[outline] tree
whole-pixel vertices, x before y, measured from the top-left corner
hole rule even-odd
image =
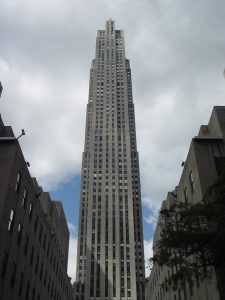
[[[168,279],[176,290],[178,283],[185,285],[185,280],[192,288],[193,284],[193,280],[198,281],[205,278],[210,274],[209,269],[214,267],[216,275],[221,300],[225,300],[225,172],[222,171],[216,182],[208,188],[202,201],[193,205],[181,202],[176,200],[169,209],[162,209],[160,212],[160,225],[162,229],[160,234],[160,238],[156,245],[157,250],[152,259],[154,263],[157,262],[160,266],[165,265],[176,270]],[[168,285],[168,282],[163,283]]]

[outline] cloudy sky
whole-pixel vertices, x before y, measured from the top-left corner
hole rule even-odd
[[[140,157],[146,258],[151,255],[151,243],[156,214],[161,202],[169,191],[177,184],[181,173],[181,163],[185,158],[192,137],[197,134],[200,124],[207,124],[213,105],[225,105],[225,81],[223,75],[225,64],[225,0],[135,0],[91,0],[1,0],[0,15],[0,78],[4,86],[4,94],[0,104],[0,109],[6,124],[12,124],[16,135],[24,127],[27,134],[21,141],[25,156],[31,165],[31,172],[47,190],[51,191],[52,197],[62,200],[67,216],[71,234],[69,274],[75,279],[77,229],[81,156],[84,141],[85,109],[88,97],[89,71],[91,60],[94,56],[96,30],[104,28],[105,20],[111,17],[116,21],[117,27],[125,31],[127,56],[131,61],[134,97],[136,112],[138,146]]]

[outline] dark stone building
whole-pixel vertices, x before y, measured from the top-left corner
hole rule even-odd
[[[69,300],[73,298],[72,293],[72,287],[67,273],[69,234],[66,220],[61,202],[56,202],[51,200],[49,193],[43,192],[34,178],[30,175],[27,162],[25,160],[18,141],[14,136],[12,128],[4,125],[0,117],[0,300],[48,300],[52,299],[57,300]]]
[[[162,204],[162,209],[168,209],[178,202],[185,203],[192,205],[199,203],[203,200],[209,187],[213,185],[218,179],[222,171],[225,170],[225,106],[214,106],[208,125],[202,125],[197,136],[192,139],[188,154],[186,159],[183,163],[183,168],[180,180],[178,185],[174,191],[168,193],[167,197]],[[184,300],[186,299],[191,300],[208,299],[219,300],[220,298],[218,291],[216,275],[214,270],[210,269],[212,276],[199,282],[195,280],[191,288],[186,280],[185,285],[180,285],[177,290],[173,290],[172,285],[167,289],[163,288],[163,282],[169,279],[174,270],[166,265],[160,266],[155,262],[149,278],[146,282],[146,300]],[[157,226],[155,231],[153,243],[153,253],[157,254],[157,243],[160,238],[160,234],[165,225],[159,217]]]

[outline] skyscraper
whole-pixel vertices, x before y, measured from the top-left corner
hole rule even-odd
[[[78,252],[76,295],[78,300],[101,299],[121,299],[144,300],[144,281],[145,277],[144,266],[142,219],[139,166],[136,142],[134,107],[132,93],[131,73],[129,61],[125,56],[125,47],[123,31],[115,29],[113,20],[107,20],[105,30],[98,30],[96,44],[96,54],[91,67],[90,76],[89,99],[87,106],[85,141],[82,166]]]

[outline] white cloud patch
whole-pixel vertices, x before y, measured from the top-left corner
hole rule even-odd
[[[146,212],[144,215],[144,220],[147,224],[152,225],[153,229],[155,229],[157,222],[159,210],[158,204],[157,206],[149,197],[143,197],[142,199],[142,203],[145,210],[148,214],[146,216]]]
[[[69,252],[68,267],[68,274],[71,278],[72,284],[75,281],[76,277],[76,273],[77,255],[77,239],[73,237],[70,238],[69,248]]]
[[[153,257],[153,252],[152,248],[153,242],[152,240],[144,240],[144,244],[145,260],[145,272],[146,276],[149,276],[150,273],[149,264],[148,260]]]
[[[4,92],[5,96],[2,105],[4,113],[7,123],[13,124],[16,129],[24,128],[27,134],[21,141],[27,159],[31,164],[32,173],[37,176],[44,186],[52,187],[60,183],[79,171],[83,146],[84,137],[84,133],[85,115],[85,101],[87,97],[87,92],[88,86],[81,80],[74,85],[68,81],[62,86],[59,78],[53,78],[39,74],[28,73],[10,68],[3,73]]]
[[[105,20],[110,17],[115,18],[117,27],[125,30],[127,56],[131,61],[136,118],[138,147],[140,155],[140,166],[144,207],[158,209],[168,190],[172,190],[178,182],[181,171],[181,163],[185,158],[191,138],[197,133],[200,125],[208,121],[213,105],[223,105],[225,97],[225,84],[223,73],[225,62],[224,16],[225,2],[220,1],[215,4],[212,0],[188,1],[184,2],[179,0],[167,1],[138,1],[118,0],[114,1],[60,0],[16,0],[12,1],[5,0],[1,1],[0,19],[1,52],[0,57],[0,79],[3,83],[4,91],[0,109],[6,124],[12,124],[16,133],[25,128],[27,135],[21,139],[22,146],[26,159],[30,162],[32,174],[37,177],[45,188],[52,189],[80,172],[81,158],[84,142],[85,112],[88,95],[89,67],[94,56],[96,31],[104,27]]]
[[[71,281],[74,282],[76,278],[76,273],[77,255],[77,235],[76,226],[73,224],[69,222],[68,225],[68,226],[70,233],[69,250],[68,267],[68,271],[67,269],[68,274],[71,278]]]
[[[76,226],[72,223],[68,222],[68,227],[70,234],[71,237],[75,237],[77,234]]]

